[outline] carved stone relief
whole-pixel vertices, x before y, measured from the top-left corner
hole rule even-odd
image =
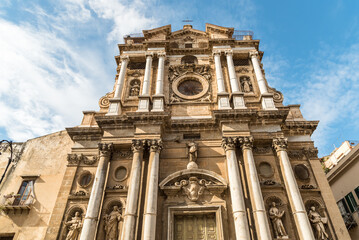
[[[200,179],[200,180],[196,177],[191,177],[187,180],[181,180],[180,182],[176,182],[175,185],[176,186],[180,186],[185,194],[186,194],[189,200],[193,202],[197,201],[202,194],[203,194],[206,187],[206,186],[211,184],[211,182],[203,179]]]
[[[170,84],[170,103],[189,102],[211,102],[211,93],[210,80],[211,82],[210,65],[185,64],[180,65],[174,65],[169,67],[169,73],[168,77]],[[192,81],[198,85],[198,92],[192,93],[189,95],[184,94],[179,87],[179,85],[187,81]]]
[[[241,88],[244,93],[248,93],[253,92],[253,87],[250,77],[246,76],[241,76],[240,78],[240,82]]]
[[[114,94],[114,91],[107,93],[106,95],[100,98],[99,103],[99,107],[102,108],[108,108],[110,104],[109,99],[113,98]]]
[[[68,154],[67,156],[67,160],[69,165],[77,165],[81,163],[84,163],[86,165],[91,165],[95,164],[98,160],[98,156],[86,156],[82,154]]]
[[[131,97],[135,97],[139,96],[140,90],[140,84],[141,84],[140,80],[136,79],[135,79],[130,82],[129,91],[129,96]]]

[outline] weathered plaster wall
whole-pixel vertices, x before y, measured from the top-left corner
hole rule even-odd
[[[27,141],[22,155],[14,171],[9,174],[1,189],[1,195],[13,192],[17,193],[23,180],[21,176],[28,175],[39,175],[34,184],[35,202],[28,213],[16,213],[10,212],[6,215],[3,211],[0,215],[0,235],[6,233],[15,233],[15,239],[43,239],[56,199],[64,174],[66,167],[66,155],[70,152],[73,142],[65,131],[61,131],[52,134],[33,139]]]

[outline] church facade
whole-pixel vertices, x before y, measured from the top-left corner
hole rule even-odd
[[[17,164],[12,167],[0,189],[3,199],[0,220],[0,239],[45,239],[88,240],[93,239],[120,240],[171,240],[204,239],[208,240],[271,239],[350,239],[322,169],[311,137],[319,121],[308,121],[303,118],[299,105],[283,106],[283,94],[268,85],[261,61],[263,54],[259,49],[259,40],[253,40],[250,32],[235,37],[234,29],[207,24],[205,31],[193,29],[191,25],[186,25],[180,30],[172,32],[170,25],[144,31],[142,36],[125,36],[125,43],[118,45],[120,54],[115,57],[118,66],[114,89],[99,100],[100,111],[85,111],[81,125],[29,141],[24,143]]]

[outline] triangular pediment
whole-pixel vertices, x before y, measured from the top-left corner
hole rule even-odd
[[[211,38],[232,38],[233,32],[234,32],[234,28],[230,28],[219,26],[212,24],[206,23],[206,32],[210,37]]]
[[[166,40],[169,35],[170,37],[171,31],[171,25],[167,25],[165,26],[161,26],[163,27],[156,28],[149,30],[143,30],[143,34],[145,38],[147,41],[156,40]]]

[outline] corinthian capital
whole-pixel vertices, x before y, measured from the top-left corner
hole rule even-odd
[[[253,147],[253,142],[254,140],[252,136],[247,136],[249,137],[241,137],[239,138],[239,142],[241,146],[242,150],[247,149],[252,149]]]
[[[100,153],[100,157],[101,156],[105,155],[106,156],[110,155],[113,149],[113,143],[100,143],[99,142],[98,147]]]
[[[163,147],[162,140],[160,139],[154,139],[150,140],[147,140],[147,144],[150,148],[150,152],[159,152],[161,151]]]
[[[220,56],[221,55],[221,51],[219,50],[213,50],[213,56],[219,55]]]
[[[121,61],[129,61],[129,56],[127,55],[123,55],[120,57]]]
[[[273,145],[272,143],[273,148],[277,151],[276,152],[282,151],[286,151],[287,147],[287,138],[279,137],[281,138],[274,138],[273,140]]]
[[[154,54],[152,53],[154,52],[146,52],[145,54],[147,59],[147,57],[151,57],[152,58]]]
[[[144,140],[136,139],[137,140],[132,140],[132,144],[131,148],[134,154],[136,152],[142,151],[144,146],[145,142]]]
[[[237,138],[233,137],[235,138],[229,137],[223,137],[222,140],[222,144],[221,144],[225,151],[231,150],[235,150],[236,145],[237,141]]]
[[[226,50],[225,52],[226,56],[231,55],[229,56],[233,56],[233,50]]]
[[[166,57],[166,52],[158,52],[157,55],[159,57]]]
[[[251,51],[250,50],[249,55],[252,59],[253,57],[258,58],[259,53],[257,52],[259,51]]]

